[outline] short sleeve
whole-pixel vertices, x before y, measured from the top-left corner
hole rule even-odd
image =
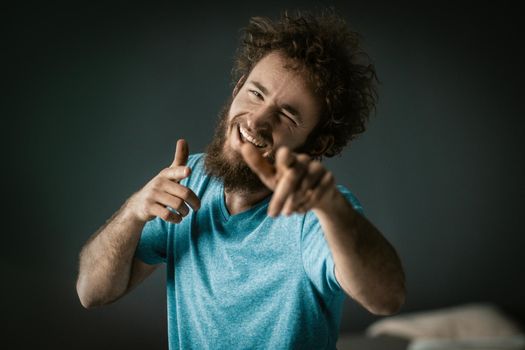
[[[147,222],[144,227],[135,253],[135,257],[148,264],[152,265],[161,263],[166,261],[167,249],[168,223],[157,216],[156,218]]]
[[[166,262],[166,258],[168,254],[168,241],[169,237],[168,233],[170,229],[174,232],[174,225],[158,217],[156,217],[145,224],[135,253],[135,257],[148,264],[156,264]],[[203,153],[189,155],[187,166],[192,169],[190,176],[180,181],[181,185],[187,186],[195,191],[195,186],[199,186],[203,178],[203,168],[202,164],[203,160]],[[170,211],[174,209],[167,207]]]
[[[326,296],[334,294],[332,293],[342,292],[342,288],[337,281],[335,275],[335,266],[333,258],[319,221],[313,212],[310,212],[305,215],[301,238],[302,237],[301,245],[304,269],[312,283],[321,295]],[[357,212],[363,215],[363,209],[359,201],[349,190],[342,186],[338,186],[339,190]]]
[[[362,215],[364,215],[364,211],[362,206],[360,202],[356,196],[348,189],[342,185],[338,185],[337,187],[338,189],[348,201],[356,211],[360,213]]]

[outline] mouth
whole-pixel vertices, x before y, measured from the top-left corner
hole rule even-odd
[[[243,142],[248,142],[252,144],[256,147],[261,149],[266,148],[268,144],[263,140],[259,137],[252,135],[244,128],[239,124],[238,125],[238,130],[240,137]]]

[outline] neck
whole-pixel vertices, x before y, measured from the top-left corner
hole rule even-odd
[[[266,188],[256,191],[248,192],[244,192],[233,190],[224,189],[225,201],[226,207],[231,215],[234,215],[249,209],[258,203],[271,194],[270,190]]]

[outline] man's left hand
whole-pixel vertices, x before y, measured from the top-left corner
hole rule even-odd
[[[265,186],[274,192],[268,208],[268,216],[276,216],[280,214],[289,215],[293,213],[304,213],[309,210],[324,207],[336,189],[333,174],[325,169],[320,161],[311,159],[309,155],[292,153],[288,148],[282,147],[277,150],[275,165],[273,165],[261,155],[255,146],[245,143],[241,149],[242,155],[247,164],[259,177]]]

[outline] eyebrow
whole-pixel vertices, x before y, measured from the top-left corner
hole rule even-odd
[[[281,108],[285,110],[289,113],[298,118],[301,123],[302,119],[301,115],[297,109],[288,104],[283,104],[282,103]],[[266,87],[265,87],[260,83],[252,80],[248,82],[258,88],[263,94],[268,95],[268,91]]]
[[[253,81],[253,80],[248,83],[250,83],[257,87],[262,93],[267,95],[268,94],[268,90],[260,83],[256,81]]]

